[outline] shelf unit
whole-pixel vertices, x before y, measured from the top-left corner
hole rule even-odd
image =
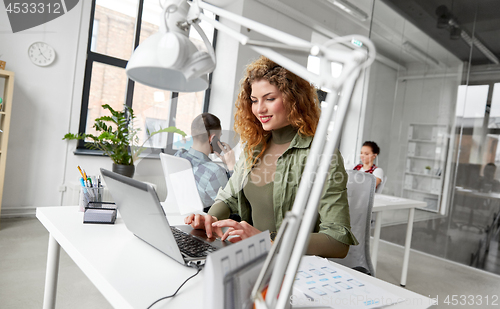
[[[4,181],[6,165],[9,130],[11,118],[12,103],[14,83],[14,73],[9,71],[1,70],[0,68],[0,96],[3,100],[2,106],[0,110],[0,179],[0,213],[1,211],[2,201],[3,195]]]
[[[427,202],[427,207],[423,209],[434,212],[439,212],[440,204],[443,191],[443,179],[444,179],[449,137],[447,125],[431,124],[410,124],[408,130],[408,139],[406,159],[406,167],[404,173],[403,197],[416,200],[421,200]]]

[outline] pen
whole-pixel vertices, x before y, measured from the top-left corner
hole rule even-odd
[[[83,179],[84,177],[84,175],[81,168],[79,167],[81,166],[77,166],[78,169],[82,177]]]
[[[83,178],[84,177],[80,178],[80,182],[83,188],[87,187],[86,186]]]
[[[88,180],[89,177],[87,175],[85,171],[86,170],[83,170],[84,180],[87,187],[90,187]]]
[[[95,201],[95,195],[91,187],[92,186],[88,186],[89,179],[87,182],[85,182],[82,177],[80,180],[83,187],[84,193],[84,195],[88,196],[88,201]]]
[[[92,176],[92,179],[91,179],[93,187],[99,187],[98,179],[97,176]]]
[[[87,204],[90,200],[90,198],[91,192],[88,191],[84,180],[83,178],[80,178],[80,182],[82,186],[83,194],[84,197],[87,202]]]

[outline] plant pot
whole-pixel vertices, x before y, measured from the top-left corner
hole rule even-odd
[[[119,174],[132,178],[135,172],[135,166],[133,165],[124,165],[113,163],[112,166],[112,171]]]

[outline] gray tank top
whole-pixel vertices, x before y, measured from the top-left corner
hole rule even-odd
[[[243,188],[244,193],[250,204],[252,209],[252,219],[254,227],[261,231],[269,230],[270,233],[276,232],[276,227],[274,218],[273,195],[273,191],[274,181],[258,187],[252,180],[249,174],[249,180]]]

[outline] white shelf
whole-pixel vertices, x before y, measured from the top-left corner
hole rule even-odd
[[[404,188],[404,190],[409,191],[421,193],[426,194],[439,196],[442,194],[438,193],[435,193],[427,191],[414,189],[410,189]]]
[[[425,174],[413,172],[406,172],[404,173],[418,176],[434,178],[439,179],[442,177],[440,176],[428,174]]]
[[[410,125],[415,126],[426,126],[443,127],[447,127],[447,125],[445,124],[441,124],[425,123],[413,123]]]
[[[437,159],[435,158],[426,157],[412,156],[406,156],[409,158],[422,160],[437,161],[442,161],[442,159],[438,158]]]
[[[414,199],[423,200],[430,197],[437,199],[437,209],[429,210],[438,213],[441,201],[443,180],[445,171],[443,169],[446,165],[446,158],[447,146],[449,138],[448,125],[421,123],[413,123],[409,125],[407,137],[408,139],[406,157],[406,167],[404,173],[404,183],[402,192],[402,196],[407,198]],[[434,172],[429,174],[424,174],[424,167],[430,166]],[[434,174],[438,171],[441,171],[439,175]],[[422,188],[425,190],[415,189],[411,188]]]
[[[426,140],[412,139],[407,140],[410,142],[414,142],[427,143],[435,144],[437,142],[434,140]]]
[[[0,112],[0,129],[4,132],[0,132],[1,136],[0,141],[0,211],[2,204],[3,190],[5,173],[8,141],[12,107],[12,103],[14,84],[14,73],[9,71],[4,70],[0,70],[0,78],[5,82],[5,86],[3,88],[3,93],[0,93],[0,97],[2,97],[3,101],[3,108]]]

